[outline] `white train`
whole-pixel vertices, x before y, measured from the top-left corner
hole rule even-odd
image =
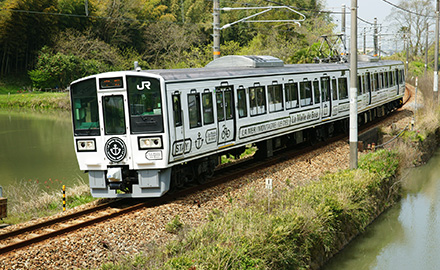
[[[213,61],[204,68],[168,70],[142,70],[110,72],[90,76],[74,81],[70,86],[75,149],[80,169],[88,172],[92,196],[98,197],[160,197],[172,187],[178,188],[191,181],[204,182],[213,172],[218,163],[218,156],[227,153],[238,155],[249,144],[257,145],[259,156],[271,156],[276,149],[303,142],[324,139],[332,134],[334,130],[347,128],[349,111],[349,64],[306,64],[286,65],[279,59],[268,56],[226,56]],[[360,123],[368,122],[401,106],[405,88],[404,81],[403,63],[398,61],[358,62],[358,110]]]

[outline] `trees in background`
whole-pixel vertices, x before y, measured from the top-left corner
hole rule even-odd
[[[398,5],[403,9],[394,8],[390,16],[397,31],[400,36],[401,40],[406,40],[409,42],[410,54],[414,56],[420,56],[425,54],[425,45],[426,34],[428,34],[429,29],[435,22],[434,15],[435,17],[435,10],[434,1],[426,0],[401,0]]]
[[[212,60],[212,1],[200,0],[88,0],[88,17],[85,8],[85,0],[2,0],[0,4],[0,75],[28,72],[36,87],[66,87],[73,79],[99,72],[132,68],[133,61],[139,61],[143,68],[201,67]],[[222,55],[233,54],[266,54],[278,57],[288,63],[311,60],[312,53],[306,49],[316,41],[320,35],[332,32],[332,26],[328,15],[315,12],[322,8],[320,2],[315,0],[284,0],[284,4],[294,6],[308,17],[301,27],[293,24],[273,23],[269,24],[249,23],[241,23],[222,31]],[[222,25],[229,23],[254,13],[255,11],[235,11],[221,13]],[[239,3],[230,1],[221,1],[221,6],[265,6],[274,4],[267,1],[258,1],[244,0]],[[292,19],[292,13],[277,10],[265,14],[259,19]]]

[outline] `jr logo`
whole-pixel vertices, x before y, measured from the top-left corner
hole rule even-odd
[[[149,81],[142,81],[140,85],[137,85],[137,89],[140,91],[144,89],[145,88],[147,88],[149,91],[150,89],[151,82]]]

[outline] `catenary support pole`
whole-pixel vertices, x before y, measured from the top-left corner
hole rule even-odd
[[[363,53],[365,56],[366,52],[366,27],[364,27],[363,40]]]
[[[377,18],[374,18],[374,29],[373,33],[374,33],[373,39],[374,45],[374,56],[377,57],[378,55],[378,35],[377,22]]]
[[[213,17],[214,15],[213,22],[213,38],[214,42],[213,47],[213,58],[216,59],[220,57],[220,0],[214,0],[213,3]]]
[[[438,103],[438,67],[439,47],[439,0],[437,0],[436,3],[436,13],[435,32],[435,52],[434,59],[435,57],[434,70],[434,83],[433,87],[434,103],[436,106]]]
[[[425,76],[427,75],[428,59],[429,40],[429,25],[430,24],[426,23],[426,32],[425,49],[425,63],[424,68],[425,66],[424,75]]]
[[[342,37],[343,47],[346,48],[346,6],[344,3],[342,6],[342,14],[341,27]],[[346,53],[346,51],[343,52]]]
[[[350,56],[350,107],[349,130],[349,136],[350,154],[349,169],[356,169],[358,165],[358,127],[357,104],[357,0],[351,0],[351,23]]]

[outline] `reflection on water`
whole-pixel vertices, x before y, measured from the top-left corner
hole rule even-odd
[[[30,111],[15,112],[0,110],[0,185],[6,189],[8,185],[14,184],[18,181],[36,181],[46,189],[60,188],[62,184],[70,185],[76,182],[79,177],[87,181],[87,177],[79,170],[74,151],[70,114],[65,112],[45,113]]]
[[[440,217],[440,156],[438,152],[435,157],[431,159],[427,165],[411,170],[406,178],[404,186],[406,193],[398,204],[380,216],[372,225],[367,228],[365,233],[357,238],[323,268],[327,270],[340,269],[440,269],[440,263]]]

